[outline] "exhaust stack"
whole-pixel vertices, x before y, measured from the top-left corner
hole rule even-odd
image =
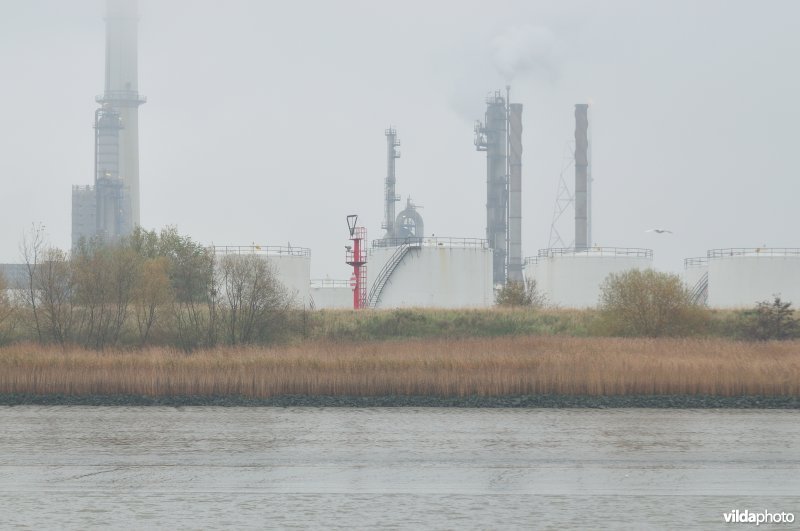
[[[521,195],[522,181],[521,177],[522,161],[522,145],[521,141],[522,127],[522,104],[508,104],[508,154],[509,176],[509,197],[508,260],[508,280],[514,282],[523,282],[522,265],[522,251],[521,230],[522,226],[521,205]]]
[[[575,250],[587,250],[591,245],[591,174],[589,137],[588,104],[575,104],[575,111],[575,246]]]

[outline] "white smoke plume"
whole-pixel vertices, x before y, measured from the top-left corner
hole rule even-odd
[[[548,81],[554,81],[557,76],[557,69],[555,57],[555,36],[549,29],[541,26],[523,25],[512,27],[502,34],[494,38],[492,42],[492,57],[495,67],[508,83],[518,76],[531,76],[544,79]]]

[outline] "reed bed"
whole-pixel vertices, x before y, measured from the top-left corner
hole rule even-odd
[[[190,353],[161,348],[138,351],[107,351],[49,348],[33,344],[19,344],[0,349],[0,394],[68,395],[217,396],[267,397],[285,395],[334,396],[436,396],[445,397],[534,395],[541,394],[607,396],[628,395],[800,396],[800,342],[744,343],[718,339],[637,339],[530,336],[526,337],[376,341],[351,343],[314,341],[291,346],[264,348],[224,348]]]

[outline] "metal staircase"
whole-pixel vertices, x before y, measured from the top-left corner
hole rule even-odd
[[[693,304],[707,304],[708,296],[708,272],[705,272],[698,280],[690,292],[690,297]]]
[[[395,251],[380,271],[368,294],[367,303],[367,308],[375,308],[380,300],[380,297],[384,287],[397,267],[402,261],[411,249],[417,249],[421,248],[421,241],[418,237],[411,239],[407,239],[404,243],[397,247]]]

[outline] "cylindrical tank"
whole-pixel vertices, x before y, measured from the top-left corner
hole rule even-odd
[[[375,308],[424,307],[451,308],[471,308],[488,307],[494,305],[494,296],[492,276],[492,253],[486,240],[436,237],[424,239],[407,250],[388,276]],[[376,245],[370,249],[368,260],[370,267],[368,282],[371,291],[374,284],[399,248]]]
[[[573,249],[541,249],[537,257],[526,260],[526,279],[536,281],[538,291],[547,297],[548,302],[564,308],[584,308],[593,307],[598,304],[602,285],[608,275],[620,273],[633,269],[647,269],[652,267],[653,254],[651,249],[597,247],[581,251]]]
[[[276,278],[284,286],[296,305],[307,306],[310,301],[310,249],[301,247],[293,247],[249,245],[251,246],[214,246],[215,253],[223,255],[228,254],[249,255],[253,254],[263,258],[273,266]]]
[[[758,302],[770,300],[777,294],[782,300],[792,302],[796,305],[800,305],[800,249],[792,248],[735,248],[709,250],[707,254],[708,264],[708,305],[717,308],[741,308],[752,307]]]
[[[351,281],[347,280],[317,279],[312,279],[310,285],[310,305],[315,309],[353,309],[353,287]]]

